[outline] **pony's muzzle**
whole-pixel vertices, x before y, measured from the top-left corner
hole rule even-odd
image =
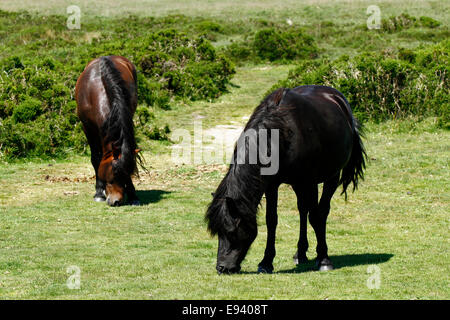
[[[109,196],[106,200],[108,205],[110,206],[117,207],[121,205],[122,203],[123,202],[119,199],[113,199],[110,197]]]
[[[218,265],[217,267],[216,265],[216,269],[219,275],[222,274],[230,274],[239,273],[241,268],[239,267],[234,267],[228,268],[222,265]]]

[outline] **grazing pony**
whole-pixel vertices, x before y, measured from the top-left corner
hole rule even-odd
[[[207,210],[205,218],[211,235],[218,235],[219,242],[216,268],[219,274],[240,272],[240,265],[257,234],[257,209],[264,193],[266,198],[267,243],[264,256],[258,267],[259,272],[272,273],[275,254],[275,234],[277,223],[277,207],[278,189],[281,183],[290,184],[296,193],[297,205],[300,215],[300,228],[298,245],[294,260],[297,264],[308,261],[306,254],[308,248],[307,233],[307,215],[317,237],[317,251],[316,265],[319,270],[330,270],[334,268],[328,256],[326,240],[326,222],[330,207],[330,201],[338,186],[342,184],[345,197],[348,185],[353,182],[353,191],[357,188],[359,179],[363,179],[363,171],[365,167],[366,155],[360,136],[360,126],[353,116],[349,104],[343,95],[335,89],[324,86],[307,85],[290,89],[280,88],[264,99],[251,116],[241,137],[249,131],[259,132],[263,131],[277,133],[278,139],[273,143],[245,139],[243,144],[238,140],[228,172],[219,185]],[[262,148],[277,156],[277,171],[270,174],[262,174],[262,169],[267,168],[267,159],[259,157],[258,161],[249,161],[252,155],[249,149],[256,144],[259,152]],[[323,182],[323,191],[318,202],[318,186]]]
[[[121,205],[124,201],[124,195],[128,195],[128,201],[133,205],[138,205],[139,203],[132,181],[131,176],[136,170],[136,157],[137,151],[132,118],[137,106],[137,81],[136,70],[133,64],[124,57],[116,56],[99,57],[89,63],[76,82],[75,96],[77,103],[77,114],[82,123],[84,131],[91,149],[91,161],[95,171],[96,179],[94,201],[105,201],[112,206]]]

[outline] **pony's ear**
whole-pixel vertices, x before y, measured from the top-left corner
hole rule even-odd
[[[229,213],[232,218],[238,222],[240,219],[239,212],[235,202],[235,200],[230,197],[226,197],[226,201]]]

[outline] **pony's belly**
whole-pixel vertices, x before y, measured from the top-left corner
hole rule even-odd
[[[290,164],[282,165],[279,172],[280,182],[290,184],[298,184],[298,182],[312,183],[316,184],[324,182],[339,174],[348,161],[350,152],[343,152],[338,154],[332,153],[326,153],[317,157],[305,157],[301,159],[298,159]]]

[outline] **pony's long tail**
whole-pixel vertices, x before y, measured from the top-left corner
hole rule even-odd
[[[343,168],[340,180],[340,184],[342,182],[343,190],[341,194],[345,194],[345,198],[347,201],[347,188],[350,183],[353,183],[353,191],[357,190],[359,179],[364,180],[364,170],[366,166],[366,160],[367,156],[361,137],[365,136],[363,134],[362,125],[353,117],[353,146],[351,155],[349,160],[345,167]]]
[[[103,126],[106,135],[106,139],[113,142],[113,147],[121,151],[119,160],[114,163],[113,170],[118,173],[124,173],[130,175],[136,170],[136,157],[135,153],[136,147],[136,143],[134,133],[134,126],[132,118],[133,115],[130,107],[131,99],[131,95],[119,71],[109,57],[101,57],[99,63],[101,77],[110,105],[110,113]]]

